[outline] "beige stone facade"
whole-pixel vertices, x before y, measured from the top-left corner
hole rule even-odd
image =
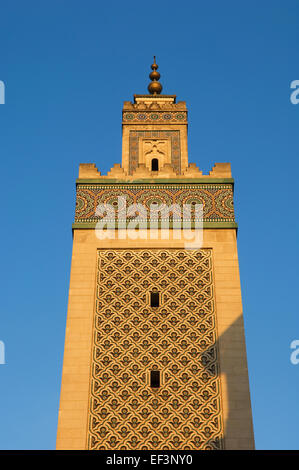
[[[100,174],[94,164],[82,164],[78,173],[76,218],[73,227],[74,237],[57,440],[57,449],[253,449],[254,444],[238,262],[236,232],[232,204],[232,181],[229,163],[217,163],[209,175],[205,175],[193,164],[188,164],[187,141],[187,110],[184,102],[177,103],[173,95],[135,95],[133,103],[125,102],[123,113],[123,146],[122,165],[116,163],[106,177]],[[95,230],[98,219],[96,208],[101,200],[113,204],[118,195],[125,193],[128,199],[146,205],[148,200],[178,202],[202,201],[204,207],[203,242],[199,249],[187,250],[184,241],[176,237],[175,230],[170,230],[168,239],[164,237],[159,227],[156,238],[151,239],[145,227],[145,238],[132,239],[127,231],[122,239],[116,229],[115,239],[99,239]],[[149,372],[157,368],[161,373],[160,387],[154,390],[149,384]],[[149,305],[150,291],[159,290],[161,304],[156,310]],[[151,168],[153,158],[158,159],[158,171]]]

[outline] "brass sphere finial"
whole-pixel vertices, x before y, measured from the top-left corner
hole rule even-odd
[[[156,58],[154,55],[154,61],[151,67],[153,71],[149,74],[149,78],[153,81],[149,84],[148,89],[149,93],[152,94],[160,94],[162,90],[162,86],[158,80],[160,79],[160,74],[161,73],[157,72],[158,66],[156,63]]]

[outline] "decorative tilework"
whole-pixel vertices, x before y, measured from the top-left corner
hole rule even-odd
[[[232,184],[211,184],[183,185],[185,184],[145,185],[113,184],[112,185],[90,184],[91,185],[77,184],[77,192],[75,222],[95,222],[99,219],[95,212],[98,204],[108,203],[117,209],[118,196],[126,196],[127,206],[137,203],[143,204],[148,212],[152,203],[171,205],[176,204],[182,205],[195,203],[199,204],[203,204],[203,210],[204,222],[234,222],[233,193],[233,189]]]
[[[123,112],[123,122],[132,122],[145,121],[150,122],[154,121],[163,124],[166,120],[169,124],[175,122],[186,123],[187,121],[187,112],[181,111],[182,112],[160,111],[153,112]]]

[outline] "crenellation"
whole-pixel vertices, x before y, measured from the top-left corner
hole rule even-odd
[[[199,169],[195,163],[190,163],[186,170],[184,172],[182,176],[182,177],[191,178],[198,178],[203,176],[203,173]]]
[[[209,176],[213,177],[224,178],[230,178],[232,177],[231,170],[231,164],[229,163],[215,163],[213,168],[212,169],[209,173]]]
[[[99,171],[94,163],[81,163],[79,166],[79,178],[97,178],[101,177],[101,172]]]
[[[162,163],[162,164],[158,171],[152,171],[143,163],[138,163],[130,176],[120,163],[116,163],[106,174],[101,174],[94,163],[82,164],[79,165],[79,179],[99,179],[97,180],[114,179],[128,181],[134,181],[134,178],[138,179],[155,179],[164,178],[165,176],[177,179],[177,180],[202,179],[208,180],[211,179],[216,180],[231,179],[232,177],[230,163],[216,163],[212,169],[208,174],[204,174],[195,163],[189,163],[187,168],[183,169],[181,173],[178,173],[169,162]]]
[[[111,169],[107,174],[107,178],[116,178],[121,179],[126,177],[127,176],[124,170],[121,166],[121,164],[114,164],[114,165]]]

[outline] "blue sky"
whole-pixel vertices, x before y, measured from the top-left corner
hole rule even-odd
[[[299,106],[290,103],[290,82],[299,79],[298,45],[299,41],[299,3],[294,0],[248,1],[228,0],[179,2],[175,0],[152,3],[128,0],[110,2],[65,0],[11,1],[0,4],[0,78],[6,85],[6,104],[0,106],[0,143],[2,208],[1,251],[1,292],[0,340],[5,343],[6,365],[0,365],[0,404],[1,412],[0,449],[53,449],[55,445],[72,243],[71,226],[74,214],[75,186],[79,162],[94,162],[103,173],[107,172],[113,164],[121,162],[121,110],[123,101],[132,99],[133,93],[146,93],[152,55],[156,55],[164,91],[186,101],[189,109],[189,159],[207,173],[216,162],[230,161],[235,182],[235,208],[239,225],[238,244],[246,336],[256,447],[260,449],[298,449],[298,387],[299,367],[290,363],[290,342],[299,338],[298,303],[298,246]]]

